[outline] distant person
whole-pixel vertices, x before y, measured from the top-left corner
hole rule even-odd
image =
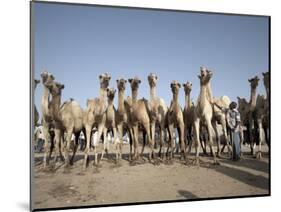
[[[83,151],[85,148],[85,137],[83,132],[81,130],[79,137],[80,151]]]
[[[34,149],[36,153],[40,153],[43,152],[45,139],[43,133],[43,127],[41,126],[39,126],[35,128],[35,144]]]
[[[231,102],[229,106],[229,109],[226,114],[227,116],[226,115],[227,124],[230,130],[230,137],[232,145],[233,154],[232,155],[232,159],[235,161],[240,160],[241,155],[240,142],[240,138],[239,131],[241,120],[240,114],[236,108],[237,108],[237,103],[235,102]]]

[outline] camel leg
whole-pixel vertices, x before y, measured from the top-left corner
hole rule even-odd
[[[228,150],[228,154],[231,158],[232,153],[232,149],[230,143],[229,137],[227,133],[227,128],[225,119],[223,119],[222,121],[221,119],[223,133],[227,147]],[[241,146],[240,144],[240,148],[241,150]],[[224,146],[225,148],[225,145]]]
[[[60,144],[61,134],[61,130],[59,129],[55,129],[54,132],[55,132],[54,145],[54,153],[55,151],[54,160],[54,166],[56,165],[57,159],[58,154],[59,156],[60,148]]]
[[[169,142],[167,150],[167,155],[170,160],[172,160],[173,153],[175,148],[175,145],[173,140],[174,130],[174,126],[173,124],[169,124],[168,128],[169,134]],[[169,148],[171,148],[170,156],[169,154],[168,156],[169,152]]]
[[[72,130],[67,130],[66,141],[66,145],[65,143],[66,148],[65,149],[65,154],[64,152],[65,156],[65,165],[66,167],[70,164],[69,155],[70,148],[71,144]]]
[[[184,123],[182,122],[178,128],[178,132],[180,145],[181,155],[181,159],[184,159],[185,161],[186,157],[185,144],[184,133],[185,129],[184,131]]]
[[[84,159],[83,168],[85,169],[87,167],[87,163],[89,156],[91,144],[91,140],[92,128],[90,126],[86,126],[85,128],[86,134],[86,138],[85,143],[86,141],[86,147],[84,151]]]
[[[258,121],[259,138],[258,143],[259,141],[258,146],[259,150],[256,156],[257,159],[261,159],[262,157],[261,151],[262,137],[262,129],[263,131],[262,125],[262,121],[260,118]]]
[[[123,141],[123,123],[121,123],[117,128],[119,135],[120,139],[119,137],[120,141],[119,147],[120,155],[120,159],[122,159],[122,155]]]
[[[188,146],[189,146],[187,154],[190,154],[192,147],[193,140],[191,135],[192,133],[192,127],[190,127],[192,126],[188,127],[187,132],[188,132],[187,137],[188,135]]]
[[[200,125],[199,127],[200,123],[200,119],[197,118],[194,122],[193,125],[195,126],[193,127],[194,129],[195,146],[195,164],[198,165],[199,165],[199,160],[200,144],[200,140],[199,135]]]
[[[44,146],[44,154],[43,165],[45,169],[49,163],[49,159],[48,155],[50,154],[51,141],[50,136],[48,123],[47,125],[45,122],[44,120],[43,125],[43,134],[45,139]]]
[[[79,139],[80,131],[76,133],[75,134],[75,139],[73,154],[70,161],[70,164],[73,165],[74,160],[79,144]]]
[[[165,134],[164,130],[164,126],[162,126],[164,125],[160,126],[160,142],[159,153],[159,157],[162,158],[163,158],[162,151],[162,147],[164,150],[164,134]]]
[[[212,126],[215,132],[215,137],[217,140],[217,156],[220,157],[221,157],[221,142],[218,130],[218,125],[216,121],[214,121],[213,123],[212,121]],[[216,154],[214,151],[213,154]]]
[[[149,159],[152,163],[152,157],[155,161],[156,157],[155,159],[154,145],[154,141],[155,140],[151,139],[151,135],[150,130],[151,130],[150,125],[149,123],[144,123],[143,126],[144,124],[144,128],[147,135],[149,147],[151,151],[150,151],[149,155]]]
[[[129,160],[131,161],[133,159],[132,148],[133,148],[134,140],[133,130],[130,126],[128,129],[129,139],[130,147]]]
[[[213,140],[212,131],[213,133],[211,121],[212,120],[208,119],[206,120],[207,124],[207,129],[209,137],[209,142],[211,150],[212,153],[213,151],[213,154],[214,164],[217,165],[219,164],[217,160],[213,145]]]
[[[98,130],[97,143],[94,147],[94,165],[97,165],[98,163],[98,155],[97,148],[99,145],[99,144],[101,137],[102,134],[105,126],[104,127],[105,119],[105,115],[102,121],[98,126]],[[104,142],[107,139],[105,135],[104,137]]]
[[[105,127],[104,126],[103,133],[104,139],[103,143],[103,147],[101,157],[100,161],[101,160],[103,160],[104,154],[107,149],[108,141],[107,137],[107,133],[108,129]]]
[[[144,129],[143,134],[143,141],[142,145],[143,143],[141,153],[140,155],[142,158],[144,150],[146,142],[146,133]]]
[[[133,126],[133,134],[134,140],[133,138],[134,150],[134,159],[137,160],[139,156],[138,149],[138,124],[137,124]]]
[[[253,122],[251,118],[249,121],[249,131],[248,129],[250,141],[251,153],[254,157],[255,155],[255,145],[253,133]]]
[[[113,129],[113,140],[114,146],[116,153],[116,162],[117,164],[121,157],[121,152],[119,151],[120,147],[120,143],[116,142],[118,141],[117,138],[118,134],[117,136],[117,130],[114,126]]]

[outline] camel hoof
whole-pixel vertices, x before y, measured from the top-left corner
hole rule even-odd
[[[256,156],[256,159],[262,159],[262,155],[261,152],[258,152]]]
[[[193,165],[198,166],[200,165],[200,162],[198,157],[196,157],[193,161]]]
[[[161,165],[160,164],[159,160],[156,159],[156,161],[155,159],[153,165],[157,166]]]
[[[219,161],[218,160],[214,160],[213,165],[220,165]]]

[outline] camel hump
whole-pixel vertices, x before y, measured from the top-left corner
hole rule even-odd
[[[229,97],[227,96],[223,96],[217,99],[214,99],[214,100],[218,106],[219,105],[220,107],[227,108],[228,108],[230,103],[231,103],[231,101]]]

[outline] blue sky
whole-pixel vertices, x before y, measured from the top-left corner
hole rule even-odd
[[[149,98],[149,87],[147,79],[148,74],[152,72],[158,75],[157,93],[169,106],[172,96],[169,83],[174,79],[182,83],[188,81],[193,83],[192,97],[195,102],[200,90],[198,75],[200,66],[204,65],[210,68],[214,73],[211,83],[214,97],[225,95],[236,101],[237,95],[249,99],[250,87],[247,79],[256,75],[262,78],[262,72],[267,71],[269,62],[268,53],[268,17],[260,17],[191,13],[128,9],[102,7],[80,6],[56,4],[33,3],[34,43],[34,70],[35,78],[40,79],[40,73],[45,69],[54,74],[56,80],[66,85],[62,95],[62,101],[73,98],[79,102],[82,108],[86,108],[86,99],[98,96],[99,88],[98,75],[104,72],[110,73],[111,79],[110,86],[116,88],[116,79],[120,77],[128,78],[138,76],[142,81],[139,90],[139,97]],[[40,102],[43,90],[43,84],[39,84],[35,92],[35,104],[41,113]],[[265,94],[265,90],[261,79],[258,89],[258,93]],[[184,107],[184,92],[182,88],[179,95],[180,102]],[[129,84],[127,84],[126,95],[131,95]]]

